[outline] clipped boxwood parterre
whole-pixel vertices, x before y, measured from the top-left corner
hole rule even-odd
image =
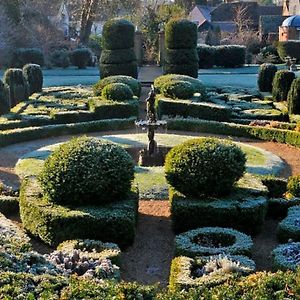
[[[172,262],[169,281],[169,288],[171,291],[182,290],[187,290],[191,288],[204,287],[210,287],[219,285],[231,278],[240,275],[247,275],[255,271],[255,265],[254,261],[245,256],[237,255],[217,255],[219,256],[201,257],[193,258],[182,256],[174,258]],[[197,268],[199,273],[205,273],[201,276],[196,276]]]
[[[272,198],[268,199],[268,210],[267,215],[273,218],[284,218],[287,216],[288,210],[289,208],[298,205],[300,205],[300,198],[292,197],[294,198],[289,199],[281,197],[282,198]]]
[[[296,242],[298,243],[292,243],[282,244],[275,248],[272,252],[273,265],[274,269],[279,269],[284,271],[287,270],[291,270],[296,271],[297,268],[300,267],[300,242]]]
[[[178,256],[185,256],[193,258],[199,256],[208,256],[221,254],[232,255],[242,255],[251,256],[251,252],[253,245],[252,239],[247,235],[236,230],[228,228],[216,227],[202,227],[182,233],[176,236],[175,241],[175,254]]]
[[[20,196],[20,214],[24,228],[34,235],[39,237],[42,241],[51,246],[55,246],[66,240],[79,239],[92,239],[113,242],[123,247],[129,246],[134,240],[138,206],[138,193],[134,189],[128,197],[121,201],[115,202],[102,206],[77,206],[69,207],[52,204],[44,198],[38,181],[34,178],[29,178],[28,180],[24,180],[22,184]]]

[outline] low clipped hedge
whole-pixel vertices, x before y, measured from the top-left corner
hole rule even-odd
[[[0,212],[6,215],[17,213],[18,213],[19,209],[19,201],[18,197],[0,195]]]
[[[199,60],[199,67],[200,69],[211,68],[214,66],[215,62],[215,47],[210,46],[205,44],[201,45],[199,45],[198,44],[197,49]]]
[[[267,201],[265,197],[261,196],[265,194],[266,190],[252,190],[250,187],[247,192],[247,188],[239,192],[233,192],[229,197],[211,199],[211,198],[200,200],[184,196],[174,189],[170,188],[169,191],[169,198],[171,202],[172,225],[175,232],[178,233],[200,227],[209,226],[230,227],[252,235],[259,233],[263,225],[267,209]]]
[[[190,82],[184,81],[174,81],[167,83],[163,86],[161,91],[163,96],[168,97],[174,99],[188,99],[192,98],[194,94],[194,90],[193,86]]]
[[[123,102],[128,100],[132,100],[134,95],[131,89],[128,85],[121,83],[113,83],[106,85],[103,89],[101,95],[102,99],[114,101],[119,101]]]
[[[251,252],[253,245],[252,239],[245,234],[233,229],[228,228],[214,227],[202,227],[182,233],[176,236],[175,241],[175,254],[178,256],[196,257],[203,256],[208,256],[221,254],[232,255],[240,255],[251,256]]]
[[[191,258],[182,256],[174,258],[172,262],[169,281],[169,288],[171,291],[184,290],[188,290],[192,288],[202,287],[200,288],[217,286],[228,280],[228,279],[248,274],[254,272],[255,268],[255,264],[254,261],[245,256],[237,255],[228,256],[226,255],[219,255],[219,256]],[[216,270],[204,275],[200,277],[196,277],[193,273],[196,268],[202,268],[206,266],[211,270],[216,265]]]
[[[115,202],[102,206],[72,206],[67,207],[53,204],[46,200],[42,195],[40,186],[35,178],[30,178],[27,180],[23,181],[20,194],[20,215],[24,228],[32,234],[40,238],[45,243],[52,246],[56,246],[65,240],[80,239],[92,239],[116,243],[121,247],[128,247],[134,240],[138,206],[138,194],[135,190],[121,201]]]
[[[159,117],[161,118],[164,116],[175,117],[179,116],[185,118],[198,118],[206,120],[229,121],[231,117],[231,110],[224,106],[216,104],[205,102],[197,102],[189,100],[172,100],[158,97],[156,101],[157,112]]]
[[[223,45],[221,46],[216,46],[215,49],[215,58],[214,58],[216,67],[217,66],[227,68],[231,68],[243,66],[245,63],[246,52],[246,48],[245,46],[235,45]]]
[[[300,205],[300,198],[293,198],[289,199],[281,197],[282,198],[272,198],[268,199],[268,216],[272,217],[273,218],[279,218],[281,219],[286,217],[288,212],[288,209],[291,207],[298,205]]]
[[[133,61],[128,63],[112,64],[101,64],[101,69],[100,74],[101,72],[101,78],[105,78],[110,76],[114,76],[121,75],[130,76],[134,78],[138,78],[138,66],[136,61]]]
[[[279,223],[277,231],[277,236],[279,241],[285,243],[283,242],[287,242],[290,240],[296,241],[300,242],[300,206],[295,206],[288,209],[288,214],[286,218]]]
[[[116,75],[118,76],[112,76],[104,78],[97,82],[93,87],[93,89],[95,96],[100,96],[102,92],[102,90],[106,85],[114,83],[122,83],[128,85],[131,89],[133,93],[136,97],[140,97],[141,93],[141,88],[142,90],[141,83],[133,77],[121,75]]]
[[[291,270],[296,271],[297,268],[300,267],[300,242],[296,243],[292,243],[284,244],[280,245],[273,250],[272,253],[273,265],[274,269],[284,270],[282,271]]]

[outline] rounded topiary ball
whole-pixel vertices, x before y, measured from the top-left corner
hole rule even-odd
[[[112,83],[110,84],[109,84],[102,89],[101,95],[103,99],[114,101],[123,101],[130,100],[134,97],[133,93],[131,89],[127,84],[121,83]]]
[[[288,192],[292,194],[292,195],[296,197],[300,197],[300,175],[296,175],[294,176],[290,176],[288,180],[287,187]]]
[[[195,91],[193,86],[190,82],[179,80],[177,81],[172,81],[168,83],[165,84],[162,88],[162,94],[167,97],[169,97],[173,99],[189,99],[193,97]]]
[[[185,195],[194,197],[227,195],[232,189],[233,185],[238,179],[242,177],[245,170],[246,157],[240,148],[231,142],[212,138],[199,138],[190,140],[171,149],[166,157],[165,168],[166,177],[169,184],[177,190]]]
[[[130,156],[124,149],[117,145],[99,139],[86,137],[80,137],[63,144],[59,147],[49,156],[39,177],[40,183],[45,196],[52,202],[59,204],[70,204],[74,205],[83,204],[101,204],[125,198],[130,190],[132,181],[134,177],[134,167],[133,162]]]

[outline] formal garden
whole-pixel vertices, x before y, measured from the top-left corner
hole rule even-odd
[[[270,63],[261,64],[257,73],[257,87],[207,85],[202,82],[198,66],[233,68],[245,63],[245,48],[241,46],[197,47],[197,25],[184,19],[172,20],[166,24],[166,57],[162,75],[149,84],[142,84],[138,77],[139,69],[133,49],[135,27],[130,21],[118,19],[109,21],[104,25],[100,69],[101,78],[92,85],[76,85],[44,86],[44,71],[36,61],[29,61],[21,68],[8,68],[0,82],[0,299],[157,299],[300,299],[300,80],[295,73]],[[77,66],[84,69],[91,55],[82,48],[72,55]]]

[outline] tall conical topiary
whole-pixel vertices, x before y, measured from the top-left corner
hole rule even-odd
[[[34,93],[41,92],[43,87],[43,75],[42,70],[40,66],[36,64],[28,64],[23,67],[23,72],[24,76],[28,83],[29,87],[29,92],[31,96]]]
[[[9,95],[8,86],[1,81],[3,80],[0,80],[0,116],[9,112],[10,110],[10,106]]]
[[[288,94],[288,110],[289,114],[300,114],[300,78],[298,78],[294,80],[291,86],[290,90]]]
[[[102,45],[103,49],[101,53],[100,62],[100,68],[101,78],[117,75],[125,75],[130,76],[134,78],[138,78],[138,68],[136,56],[133,48],[134,46],[135,29],[134,25],[130,22],[126,20],[122,19],[116,19],[108,21],[104,24],[102,36]]]
[[[27,101],[29,96],[29,89],[28,84],[23,74],[23,73],[22,69],[7,69],[4,75],[4,81],[9,87],[9,91],[10,101],[11,107],[13,107],[18,104],[18,103],[23,101]]]
[[[273,100],[278,101],[286,101],[287,99],[288,93],[290,89],[292,83],[295,78],[295,73],[285,70],[281,70],[277,71],[273,80],[272,92]]]
[[[164,74],[178,74],[187,75],[196,78],[198,77],[199,59],[196,47],[197,47],[197,37],[198,39],[197,25],[189,20],[181,19],[177,20],[173,19],[168,22],[165,28],[165,45],[166,51],[164,65]]]
[[[272,83],[275,75],[277,71],[277,67],[274,64],[266,63],[260,66],[258,77],[258,85],[259,91],[264,92],[272,92]]]

